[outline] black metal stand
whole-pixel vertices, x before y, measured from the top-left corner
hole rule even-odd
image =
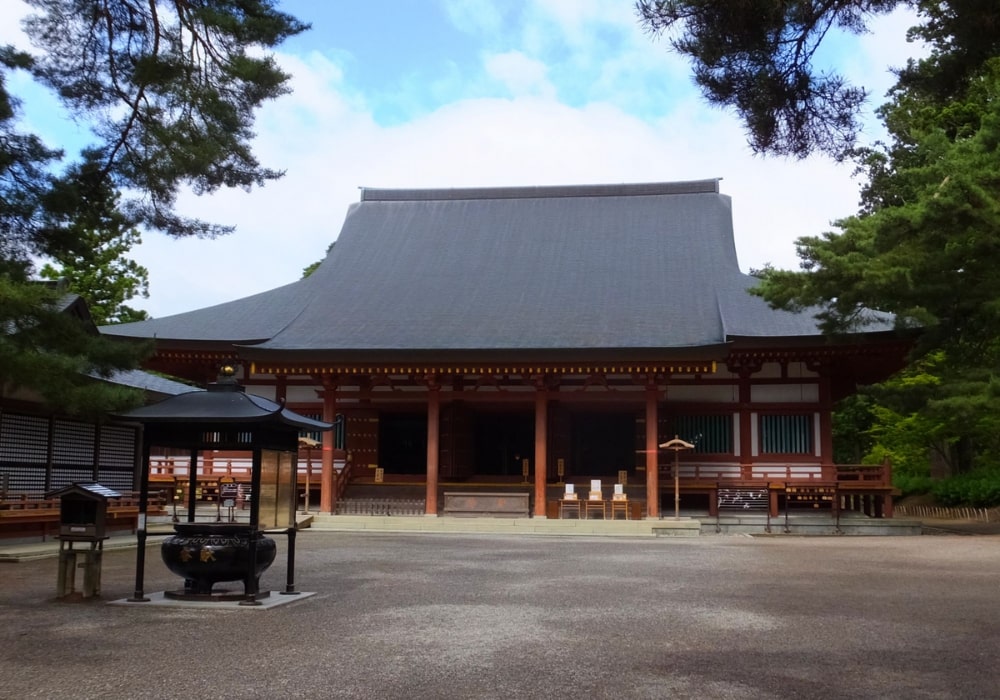
[[[251,529],[248,549],[247,574],[245,581],[246,591],[246,598],[238,604],[244,606],[257,606],[262,604],[257,598],[259,583],[255,571],[257,556],[257,542],[262,533],[259,527],[261,480],[262,460],[260,450],[254,450],[251,483],[251,492],[253,496],[251,501],[250,524]]]
[[[143,450],[142,465],[140,472],[140,497],[137,534],[137,548],[135,582],[135,589],[133,597],[127,599],[128,602],[150,602],[149,598],[144,595],[144,577],[147,531],[148,496],[149,486],[149,462],[150,450],[149,445],[144,444]]]
[[[297,530],[293,527],[287,529],[285,533],[288,539],[288,546],[286,580],[286,589],[280,593],[286,595],[297,595],[300,593],[295,590],[294,571],[295,559],[295,546]]]

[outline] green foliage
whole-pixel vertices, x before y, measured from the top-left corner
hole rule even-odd
[[[860,393],[845,398],[838,403],[832,415],[832,433],[835,464],[857,464],[872,463],[867,458],[874,444],[870,435],[873,419],[873,402],[870,396]],[[881,459],[873,461],[878,464]]]
[[[318,260],[303,269],[302,279],[306,278],[312,275],[319,267],[322,264],[323,260]],[[336,242],[337,241],[333,241],[328,247],[326,251],[327,257],[334,247]]]
[[[716,0],[637,0],[636,7],[646,30],[658,35],[672,31],[671,44],[676,51],[691,58],[695,80],[710,103],[733,108],[745,124],[751,146],[755,152],[804,157],[816,148],[842,158],[853,144],[860,127],[856,116],[866,97],[864,89],[850,85],[838,73],[813,67],[814,54],[825,36],[834,28],[854,33],[864,32],[867,17],[893,10],[902,0],[841,0],[819,3],[808,0],[720,2]]]
[[[893,484],[900,492],[900,496],[903,498],[910,496],[924,495],[932,492],[935,485],[941,482],[926,476],[919,476],[896,472],[894,468],[893,475]]]
[[[59,267],[46,263],[39,272],[43,279],[65,282],[67,290],[82,296],[88,303],[93,321],[97,326],[140,321],[149,318],[147,312],[129,306],[123,302],[136,297],[148,297],[148,270],[124,255],[134,246],[142,241],[138,230],[132,229],[114,237],[105,231],[91,231],[80,234],[80,241],[91,241],[95,256],[60,257],[62,261]]]
[[[319,267],[322,261],[317,261],[312,263],[303,269],[302,274],[302,278],[304,279],[312,275]]]
[[[917,361],[893,378],[842,401],[834,414],[834,437],[835,459],[839,462],[878,464],[888,459],[892,463],[894,484],[903,495],[932,494],[942,505],[964,505],[989,506],[1000,504],[995,495],[1000,484],[1000,403],[1000,380],[988,369],[977,367],[957,370],[942,352],[935,352]],[[858,460],[859,450],[866,451]]]
[[[695,75],[710,103],[734,107],[746,124],[753,147],[761,152],[800,156],[818,148],[839,158],[851,154],[866,177],[859,213],[836,222],[834,231],[798,239],[799,270],[758,270],[761,283],[754,290],[774,307],[814,313],[828,334],[849,333],[889,319],[916,341],[907,370],[839,409],[837,449],[872,463],[890,458],[899,483],[910,489],[925,488],[933,472],[953,475],[935,488],[943,499],[985,502],[996,498],[991,488],[1000,469],[1000,213],[1000,5],[994,0],[780,2],[764,0],[724,3],[707,0],[639,0],[638,9],[650,31],[678,30],[672,46],[693,59]],[[931,55],[907,62],[879,115],[890,135],[889,142],[847,152],[854,136],[859,93],[813,61],[817,46],[832,27],[861,32],[869,15],[887,11],[903,3],[917,7],[921,19],[909,34],[928,43]]]
[[[46,218],[53,229],[64,233],[65,244],[51,247],[50,253],[56,264],[45,263],[40,271],[41,278],[63,282],[68,291],[78,294],[87,301],[93,322],[98,325],[136,321],[148,318],[146,312],[129,307],[125,302],[138,296],[148,298],[148,271],[126,256],[132,247],[142,241],[139,231],[128,227],[127,219],[117,208],[119,195],[111,190],[107,181],[99,177],[76,176],[56,183],[47,196]]]
[[[849,156],[860,128],[859,112],[866,98],[865,88],[851,85],[831,67],[813,63],[820,44],[834,30],[857,34],[867,31],[868,19],[906,5],[916,7],[922,19],[908,34],[931,45],[932,55],[921,61],[911,61],[898,72],[897,91],[920,97],[935,96],[944,102],[966,93],[968,80],[989,57],[1000,55],[1000,5],[993,0],[836,0],[819,3],[807,0],[718,2],[714,0],[636,0],[636,8],[642,24],[653,35],[668,35],[673,49],[690,58],[695,78],[708,102],[735,110],[745,125],[751,147],[758,153],[803,157],[817,149],[839,159]]]
[[[186,184],[198,193],[212,192],[222,186],[247,188],[281,176],[280,172],[262,167],[250,151],[255,108],[286,92],[287,76],[264,51],[308,27],[274,8],[272,0],[231,0],[167,1],[135,3],[118,0],[27,0],[38,12],[25,22],[26,31],[40,50],[31,68],[38,79],[55,90],[71,112],[91,124],[98,139],[89,156],[117,190],[137,191],[141,196],[124,201],[122,207],[134,224],[176,235],[220,235],[230,228],[177,215],[172,209],[179,187]]]
[[[1000,61],[991,60],[977,82],[979,127],[974,133],[952,142],[940,127],[927,130],[907,151],[905,161],[878,175],[884,198],[873,211],[838,221],[840,232],[800,238],[797,244],[802,270],[777,272],[768,276],[756,291],[778,307],[799,309],[815,306],[827,332],[845,332],[861,327],[870,317],[865,308],[875,308],[895,314],[899,327],[921,327],[925,351],[947,343],[956,357],[975,356],[1000,332],[1000,277],[995,274],[1000,251],[1000,161]],[[891,188],[886,188],[891,171]]]
[[[116,370],[137,368],[141,358],[150,352],[147,346],[116,342],[100,335],[88,320],[65,310],[66,296],[54,286],[38,284],[28,285],[12,282],[9,277],[0,275],[0,318],[8,319],[6,331],[0,335],[0,393],[9,394],[24,389],[31,389],[52,405],[69,414],[92,416],[107,410],[127,410],[142,401],[141,392],[96,380],[110,377]]]
[[[144,230],[176,236],[214,236],[232,230],[226,225],[184,217],[173,209],[182,186],[200,194],[226,187],[252,188],[282,175],[259,164],[250,147],[256,108],[287,91],[288,76],[278,68],[268,50],[308,26],[275,8],[273,0],[155,0],[139,3],[122,0],[26,0],[35,12],[24,25],[37,51],[32,54],[0,46],[0,328],[0,391],[30,388],[62,410],[119,409],[129,398],[110,386],[98,387],[88,376],[136,366],[136,347],[117,348],[102,341],[90,325],[58,311],[59,300],[39,293],[45,287],[32,281],[40,259],[44,278],[63,278],[91,304],[98,322],[136,321],[145,315],[125,305],[126,300],[146,294],[147,272],[124,256]],[[8,75],[22,70],[53,90],[76,122],[90,129],[92,141],[76,158],[64,163],[62,153],[21,128],[19,96],[10,93]]]
[[[877,404],[872,408],[872,450],[866,459],[891,458],[896,473],[915,484],[935,472],[953,477],[935,488],[935,494],[951,502],[961,498],[981,504],[991,499],[990,490],[968,474],[990,474],[1000,468],[1000,275],[1000,144],[1000,59],[990,57],[961,82],[965,92],[947,98],[900,86],[881,112],[896,140],[886,149],[866,152],[862,160],[873,168],[861,212],[838,223],[841,232],[803,238],[797,244],[802,270],[767,274],[757,291],[776,307],[799,309],[814,307],[827,333],[847,332],[863,326],[874,308],[893,313],[899,328],[920,329],[908,371],[870,391]],[[911,64],[907,80],[924,88],[939,83],[934,78],[943,57],[936,56],[921,67]],[[942,81],[953,90],[955,80]]]
[[[0,47],[0,273],[24,278],[31,264],[31,257],[43,252],[44,244],[35,237],[34,224],[40,208],[40,197],[47,189],[49,182],[46,168],[62,155],[60,151],[46,147],[37,136],[19,131],[17,120],[20,101],[6,90],[6,75],[8,71],[28,69],[32,64],[32,57],[8,47]]]
[[[982,472],[956,477],[933,484],[932,492],[939,503],[945,506],[959,506],[966,505],[974,507],[989,507],[1000,506],[1000,470],[991,472]]]

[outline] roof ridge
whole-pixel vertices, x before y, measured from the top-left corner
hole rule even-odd
[[[616,196],[636,196],[719,193],[719,178],[670,182],[542,186],[406,189],[361,188],[361,201],[422,201],[445,200],[514,199]]]

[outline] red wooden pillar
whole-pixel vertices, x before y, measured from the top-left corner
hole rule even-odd
[[[334,443],[335,436],[333,429],[322,433],[321,483],[320,506],[320,513],[330,514],[334,512],[335,504]],[[327,377],[323,378],[323,422],[333,423],[336,417],[335,384]]]
[[[432,377],[428,383],[427,438],[427,456],[425,514],[436,516],[438,512],[437,495],[438,497],[440,440],[440,387]]]
[[[752,465],[755,460],[753,452],[752,398],[750,377],[752,370],[743,368],[739,373],[738,393],[740,440],[740,451],[741,479],[748,480],[752,478]]]
[[[534,517],[546,517],[546,490],[547,466],[547,429],[548,421],[547,416],[548,396],[543,381],[539,381],[536,386],[535,407],[535,443],[534,466]]]
[[[645,411],[646,431],[645,449],[646,453],[646,486],[647,518],[659,518],[658,444],[658,394],[656,385],[652,383],[647,385],[646,392],[646,407]]]

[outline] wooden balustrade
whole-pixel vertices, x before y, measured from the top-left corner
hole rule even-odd
[[[743,465],[732,463],[708,463],[680,462],[679,467],[679,478],[682,487],[687,483],[696,483],[722,481],[729,479],[744,481],[780,482],[836,482],[845,484],[848,488],[855,484],[864,487],[891,487],[891,467],[888,463],[876,465],[844,465],[805,463],[774,463],[758,462],[751,465]],[[673,477],[673,465],[661,465],[661,473],[666,477]]]

